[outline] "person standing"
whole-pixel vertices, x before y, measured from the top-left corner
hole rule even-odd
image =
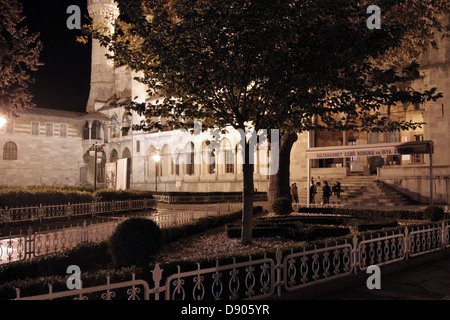
[[[310,204],[315,204],[315,194],[317,193],[316,188],[314,183],[312,183],[310,187]]]
[[[324,186],[322,187],[323,195],[323,206],[327,204],[329,204],[329,198],[331,194],[331,188],[328,186],[328,182],[326,181],[324,181]]]
[[[291,187],[291,193],[292,203],[297,203],[297,205],[299,201],[298,194],[298,189],[296,185],[296,183],[293,183]]]

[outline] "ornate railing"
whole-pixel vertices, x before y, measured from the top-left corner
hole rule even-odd
[[[108,239],[120,222],[133,215],[127,214],[120,217],[112,218],[108,221],[89,223],[85,221],[74,224],[70,224],[61,228],[52,230],[47,227],[47,230],[34,230],[30,226],[25,234],[11,235],[0,238],[0,264],[20,260],[32,258],[41,255],[57,252],[84,242],[99,242]],[[221,204],[203,207],[198,207],[191,210],[185,209],[170,209],[170,212],[164,213],[152,213],[146,217],[154,221],[162,228],[187,223],[193,220],[207,216],[218,215],[222,213],[234,211],[242,208],[242,204],[232,203],[230,204]],[[80,215],[95,213],[115,212],[119,213],[127,211],[143,211],[146,205],[142,200],[133,200],[131,201],[101,202],[86,204],[68,205],[64,212],[70,212],[71,215]],[[48,217],[59,217],[63,216],[58,210],[63,206],[55,206],[51,209],[43,212],[49,212]],[[147,200],[147,205],[152,203]]]
[[[7,224],[17,222],[32,222],[50,220],[57,218],[68,218],[82,216],[92,216],[104,214],[112,214],[128,212],[145,211],[157,208],[157,199],[144,199],[132,200],[128,200],[101,202],[82,203],[76,204],[70,204],[39,206],[16,208],[12,208],[0,209],[0,223]]]
[[[329,244],[322,248],[286,253],[284,257],[279,247],[272,258],[265,256],[259,259],[253,259],[250,255],[247,260],[224,265],[216,261],[216,266],[203,268],[197,263],[197,270],[182,271],[179,265],[177,272],[163,277],[164,271],[157,264],[152,272],[153,276],[153,283],[135,279],[133,274],[132,280],[111,284],[108,276],[105,285],[53,293],[51,285],[48,293],[31,297],[21,297],[20,289],[16,289],[16,299],[59,299],[63,298],[80,299],[107,299],[180,300],[209,300],[265,299],[275,295],[280,297],[287,291],[301,290],[302,287],[343,277],[350,277],[366,270],[371,264],[384,265],[412,259],[418,255],[427,254],[450,247],[448,222],[441,223],[417,228],[408,228],[389,234],[376,234],[367,239],[354,236],[351,242]]]

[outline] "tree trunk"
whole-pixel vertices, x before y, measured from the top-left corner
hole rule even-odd
[[[247,245],[252,243],[252,220],[253,212],[254,190],[254,164],[250,162],[250,152],[253,150],[250,150],[250,144],[245,140],[245,146],[244,150],[245,154],[243,164],[243,203],[242,222],[242,226],[241,241],[243,245]]]
[[[280,138],[279,157],[279,169],[277,173],[270,176],[269,188],[268,193],[268,204],[270,208],[272,204],[277,198],[283,197],[290,199],[290,156],[291,150],[293,145],[298,139],[297,133],[288,133],[284,132]]]

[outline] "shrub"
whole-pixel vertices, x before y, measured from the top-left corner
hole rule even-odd
[[[18,187],[4,188],[0,190],[0,207],[18,207],[46,205],[52,205],[72,203],[84,203],[93,201],[94,197],[90,192],[74,190],[66,190],[61,188],[44,186],[40,187],[33,186],[22,188]]]
[[[352,224],[356,227],[357,230],[361,232],[362,231],[374,230],[386,228],[393,228],[398,226],[398,223],[396,219],[388,218],[377,218],[373,219],[369,219],[367,220],[365,219],[363,220],[355,219]]]
[[[153,199],[153,196],[151,192],[145,191],[122,190],[102,189],[95,192],[94,195],[95,200],[100,202],[105,201],[117,201],[133,199],[133,200],[144,199]]]
[[[293,210],[292,205],[289,199],[285,198],[279,198],[275,200],[272,205],[272,209],[276,214],[281,215],[289,214],[294,211]]]
[[[425,209],[424,214],[424,218],[433,221],[438,221],[444,219],[445,214],[443,208],[436,206],[429,206]]]
[[[162,242],[162,234],[160,229],[156,223],[150,219],[140,218],[130,218],[119,224],[109,240],[109,251],[116,267],[123,267],[135,265],[139,267],[146,266],[152,261],[153,256],[161,250]]]

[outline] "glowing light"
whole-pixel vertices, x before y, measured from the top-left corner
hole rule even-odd
[[[4,126],[7,122],[7,119],[5,117],[1,116],[0,117],[0,128]]]
[[[158,154],[156,154],[152,156],[152,158],[155,162],[159,162],[161,158],[160,157]]]

